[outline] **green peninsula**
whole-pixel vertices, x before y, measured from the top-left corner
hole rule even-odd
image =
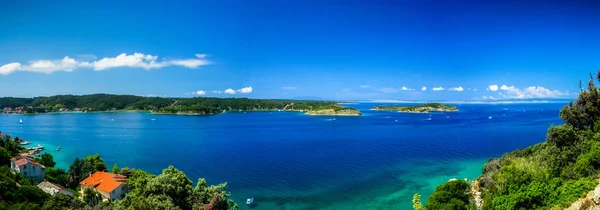
[[[400,112],[417,113],[441,112],[455,112],[459,109],[455,106],[442,104],[440,103],[425,103],[427,104],[422,104],[410,106],[400,106],[396,105],[390,106],[376,106],[371,109],[372,110],[385,111],[396,111]]]
[[[23,98],[5,97],[0,99],[0,113],[35,114],[42,113],[65,112],[84,112],[107,111],[148,111],[157,114],[207,115],[233,111],[297,111],[304,112],[309,115],[350,115],[357,116],[361,114],[358,110],[351,108],[346,108],[336,102],[328,101],[262,99],[234,98],[197,97],[193,98],[174,98],[148,97],[129,95],[96,94],[78,96],[74,95],[61,95],[46,97]]]
[[[473,182],[467,182],[460,180],[455,180],[439,185],[426,202],[425,209],[585,209],[600,209],[600,186],[598,182],[600,175],[600,88],[596,87],[591,76],[587,88],[582,87],[578,97],[573,101],[566,105],[557,113],[564,123],[559,125],[552,125],[548,128],[545,141],[530,146],[524,149],[519,149],[488,160],[482,168],[482,175]],[[419,199],[414,199],[415,209],[423,209]],[[600,83],[600,69],[596,78]]]

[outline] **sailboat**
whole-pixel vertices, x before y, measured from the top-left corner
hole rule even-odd
[[[21,118],[19,121],[19,124],[23,124],[23,122]]]

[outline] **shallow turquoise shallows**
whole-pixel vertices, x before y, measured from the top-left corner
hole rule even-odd
[[[535,104],[459,104],[459,112],[451,113],[414,114],[368,110],[373,104],[361,103],[348,106],[360,109],[365,116],[355,117],[307,116],[296,112],[237,112],[208,116],[153,115],[149,113],[127,112],[79,114],[0,115],[0,131],[22,138],[36,145],[41,143],[55,158],[59,167],[66,169],[75,158],[100,153],[110,169],[115,162],[121,167],[140,168],[156,174],[171,164],[184,171],[193,182],[204,176],[211,185],[227,181],[233,198],[243,209],[249,209],[245,204],[247,198],[254,198],[252,209],[412,209],[412,194],[421,193],[424,203],[437,185],[453,178],[472,179],[478,176],[484,163],[491,157],[498,157],[503,153],[544,141],[548,125],[562,123],[557,114],[564,103]],[[54,150],[59,146],[63,147],[60,153]]]

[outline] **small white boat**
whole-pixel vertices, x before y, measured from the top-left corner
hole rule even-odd
[[[150,119],[153,121],[156,121],[156,119],[154,118]]]
[[[58,146],[56,150],[56,151],[60,151],[61,150],[61,146]]]
[[[21,145],[27,145],[31,143],[29,142],[24,141],[19,143]]]
[[[23,124],[23,122],[21,118],[19,121],[19,124]]]
[[[489,116],[488,119],[492,119],[492,116]]]
[[[252,204],[254,199],[252,198],[248,198],[246,202],[247,205],[251,205]]]
[[[426,119],[427,121],[431,121],[432,120],[431,116],[430,118]]]

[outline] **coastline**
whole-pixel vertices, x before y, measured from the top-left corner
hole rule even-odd
[[[149,113],[155,115],[171,115],[194,116],[206,116],[223,114],[230,113],[253,112],[300,112],[306,115],[315,116],[359,116],[363,115],[357,110],[358,114],[347,114],[339,113],[341,114],[333,113],[329,114],[325,113],[321,114],[313,113],[307,113],[313,111],[322,111],[320,110],[294,110],[272,109],[262,109],[258,110],[242,110],[240,111],[236,110],[228,111],[224,110],[223,112],[215,113],[189,113],[179,112],[177,113],[159,112],[143,110],[126,110],[104,111],[93,111],[83,112],[79,111],[67,112],[59,112],[37,113],[20,113],[0,114],[1,115],[43,115],[66,114],[82,114],[105,113]]]

